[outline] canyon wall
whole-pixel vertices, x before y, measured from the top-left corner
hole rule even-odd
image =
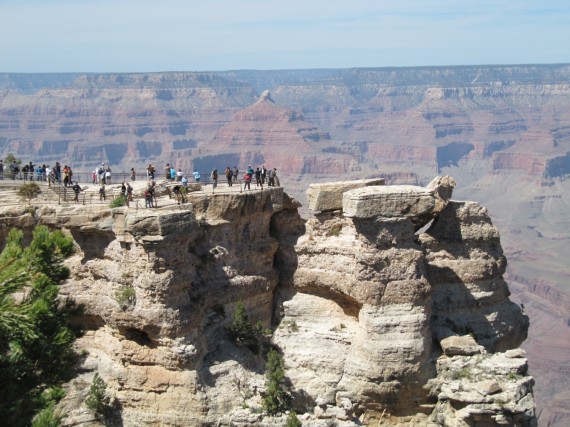
[[[79,375],[66,386],[67,394],[60,406],[66,415],[64,426],[99,425],[83,403],[95,371],[104,379],[113,402],[115,422],[121,425],[222,426],[285,425],[286,415],[271,417],[261,410],[261,397],[266,393],[263,356],[232,340],[227,331],[238,302],[242,302],[251,321],[271,330],[271,343],[283,354],[294,407],[308,426],[400,424],[466,426],[474,424],[536,426],[532,384],[524,352],[518,348],[526,337],[529,323],[519,306],[508,299],[509,292],[503,277],[506,264],[497,232],[484,208],[474,202],[450,201],[454,180],[443,176],[426,187],[387,185],[377,180],[314,185],[309,192],[315,215],[307,221],[299,215],[300,204],[278,187],[248,192],[190,193],[188,203],[155,209],[115,208],[100,205],[8,204],[0,209],[0,236],[4,237],[11,226],[30,232],[36,223],[68,231],[76,243],[76,253],[66,261],[72,274],[60,292],[85,307],[80,320],[87,330],[76,343],[84,358]],[[131,290],[130,298],[121,298],[126,288]]]
[[[236,165],[243,171],[249,164],[276,168],[288,192],[302,203],[301,216],[310,217],[305,191],[309,183],[382,177],[389,184],[425,185],[437,173],[453,175],[458,184],[455,197],[479,202],[489,210],[502,235],[503,247],[509,259],[507,269],[514,300],[524,305],[532,320],[528,339],[523,346],[529,353],[531,371],[536,372],[538,405],[544,425],[563,426],[568,425],[570,344],[568,278],[570,274],[566,253],[570,237],[568,217],[570,186],[570,67],[566,64],[526,65],[305,70],[98,74],[0,74],[0,154],[13,153],[26,162],[71,164],[77,172],[89,172],[102,162],[111,165],[115,173],[135,167],[140,176],[148,163],[154,163],[159,171],[167,162],[188,172],[196,168],[208,176],[210,169]]]

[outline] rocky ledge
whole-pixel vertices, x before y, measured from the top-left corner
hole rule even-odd
[[[536,426],[532,386],[523,352],[517,349],[526,337],[529,321],[517,305],[509,301],[509,289],[503,278],[506,264],[497,231],[484,208],[474,202],[451,201],[454,179],[440,176],[425,188],[383,185],[381,181],[358,181],[310,186],[308,194],[313,216],[305,220],[298,213],[299,204],[279,188],[244,193],[190,194],[187,204],[144,210],[98,206],[59,206],[49,205],[0,208],[0,238],[13,226],[30,232],[37,223],[69,231],[78,246],[74,256],[67,261],[72,273],[60,291],[86,307],[81,321],[88,330],[76,345],[87,352],[82,372],[67,386],[68,394],[60,405],[66,414],[65,426],[98,424],[83,404],[92,378],[96,371],[106,383],[123,426],[284,426],[286,416],[269,416],[261,410],[261,397],[265,392],[263,359],[228,339],[227,329],[238,301],[244,304],[250,320],[272,330],[272,342],[283,354],[294,408],[305,426],[341,425],[434,425],[453,426],[498,425]]]

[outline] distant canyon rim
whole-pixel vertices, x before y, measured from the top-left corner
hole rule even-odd
[[[499,230],[508,262],[506,277],[514,300],[523,304],[530,319],[529,337],[523,346],[528,352],[530,372],[536,379],[535,394],[542,425],[561,426],[569,424],[570,393],[570,297],[567,249],[570,237],[568,210],[570,163],[570,66],[566,64],[548,65],[523,65],[326,70],[234,71],[204,73],[58,74],[0,74],[0,151],[4,158],[9,152],[25,161],[68,164],[87,172],[103,161],[118,171],[136,167],[140,178],[148,162],[156,165],[159,176],[166,162],[188,171],[195,168],[207,174],[213,168],[237,165],[243,171],[248,164],[277,168],[283,187],[306,207],[305,191],[309,183],[383,177],[387,184],[426,184],[436,175],[452,175],[458,183],[454,199],[475,200],[489,209],[490,217]]]

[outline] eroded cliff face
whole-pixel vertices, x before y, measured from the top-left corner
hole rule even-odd
[[[384,186],[378,181],[315,185],[310,191],[315,215],[306,221],[298,213],[299,204],[278,188],[243,193],[191,194],[187,205],[143,210],[101,207],[41,206],[34,208],[3,208],[0,212],[1,233],[13,225],[30,230],[37,222],[70,231],[77,244],[76,254],[67,261],[73,275],[60,291],[85,306],[86,334],[77,341],[78,348],[87,350],[81,374],[68,385],[68,394],[61,405],[67,414],[65,425],[94,425],[98,422],[86,409],[83,402],[95,371],[104,379],[115,402],[116,415],[123,426],[252,425],[285,425],[285,416],[269,417],[260,412],[264,385],[264,359],[230,341],[226,330],[237,302],[242,300],[251,320],[273,329],[272,341],[283,354],[294,403],[305,425],[322,426],[334,420],[342,425],[406,424],[468,426],[476,422],[530,426],[535,424],[532,384],[523,351],[515,350],[526,337],[529,319],[508,298],[508,288],[502,277],[506,263],[497,232],[484,208],[475,203],[449,201],[454,182],[446,176],[425,187]]]

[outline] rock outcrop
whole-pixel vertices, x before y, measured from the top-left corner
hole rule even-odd
[[[261,397],[265,392],[263,358],[232,341],[226,332],[237,303],[242,301],[251,321],[272,330],[272,342],[283,355],[295,408],[306,426],[323,426],[334,421],[345,426],[409,423],[419,425],[469,426],[475,424],[535,426],[532,386],[524,356],[517,348],[526,337],[529,319],[508,298],[508,288],[502,277],[505,265],[497,230],[484,209],[476,203],[450,201],[453,178],[437,178],[427,188],[375,185],[357,182],[320,188],[328,197],[313,205],[320,211],[306,221],[298,213],[300,204],[278,188],[247,192],[190,193],[188,204],[146,210],[85,206],[3,207],[0,211],[0,237],[13,225],[30,231],[36,223],[69,231],[77,245],[76,254],[67,261],[73,275],[60,291],[86,307],[82,321],[88,330],[76,345],[88,351],[81,374],[68,385],[68,394],[61,405],[66,412],[65,426],[97,424],[82,403],[95,371],[105,380],[122,425],[284,426],[286,416],[270,417],[261,411]],[[375,207],[358,216],[344,201],[364,192]],[[417,234],[417,228],[436,217],[424,233]]]

